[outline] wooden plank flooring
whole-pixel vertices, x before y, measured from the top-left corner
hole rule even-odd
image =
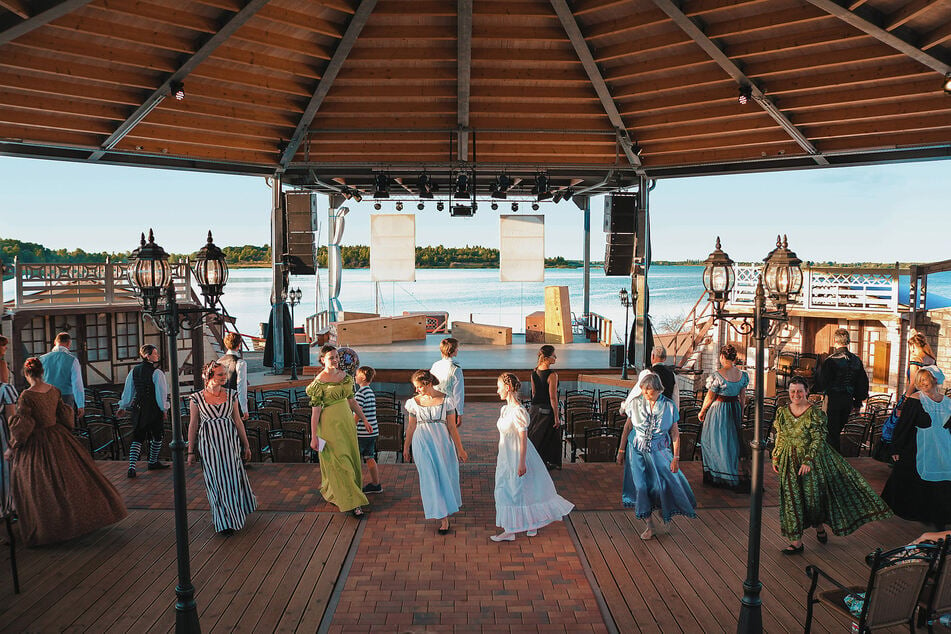
[[[174,628],[174,590],[177,579],[173,512],[156,510],[132,510],[127,518],[116,525],[63,545],[32,549],[20,561],[22,594],[14,595],[7,569],[0,574],[0,632],[171,632]],[[251,515],[244,530],[229,539],[216,535],[205,513],[190,514],[190,539],[192,574],[201,623],[204,632],[317,631],[359,524],[341,514],[290,512],[259,512]]]
[[[653,540],[644,542],[638,537],[645,525],[629,511],[575,511],[568,517],[619,632],[721,632],[734,631],[745,577],[748,510],[736,508],[700,508],[697,519],[676,518]],[[775,508],[764,508],[761,567],[764,630],[768,632],[802,632],[809,579],[804,573],[806,564],[815,564],[848,584],[864,584],[869,574],[863,558],[878,546],[890,547],[908,542],[921,532],[921,525],[897,519],[874,523],[843,539],[831,535],[829,544],[819,545],[812,531],[805,537],[806,550],[802,556],[785,556],[780,551],[787,543],[779,534],[779,518]],[[820,605],[815,611],[813,632],[849,632],[850,622]]]

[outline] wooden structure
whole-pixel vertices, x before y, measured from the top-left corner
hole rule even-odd
[[[525,318],[525,337],[526,343],[546,343],[545,338],[545,311],[537,311],[529,314]]]
[[[377,172],[414,180],[422,171],[445,184],[462,168],[482,177],[471,183],[485,195],[500,169],[525,180],[510,192],[528,195],[536,172],[547,171],[553,188],[613,188],[630,183],[637,173],[652,177],[857,164],[950,156],[951,116],[943,86],[950,66],[951,10],[945,2],[930,0],[871,0],[842,4],[832,0],[576,0],[458,0],[454,2],[378,0],[254,0],[222,2],[203,0],[57,0],[6,0],[0,3],[0,154],[260,175],[283,174],[284,182],[340,193],[372,189]]]
[[[510,345],[512,341],[512,329],[509,327],[474,323],[470,322],[454,321],[451,326],[451,335],[461,343],[499,345]]]
[[[426,316],[421,314],[415,314],[392,317],[375,317],[351,319],[331,323],[331,340],[338,345],[354,346],[361,345],[387,344],[401,341],[422,340],[426,339]]]
[[[568,286],[545,286],[545,343],[552,344],[563,344],[572,342],[573,338]]]

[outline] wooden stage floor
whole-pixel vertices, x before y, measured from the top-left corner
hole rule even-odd
[[[468,409],[462,436],[472,459],[461,467],[464,509],[453,517],[450,536],[437,536],[435,522],[423,520],[414,465],[388,463],[380,466],[385,493],[369,497],[372,505],[364,521],[338,513],[318,496],[319,469],[309,464],[258,464],[249,473],[260,506],[245,529],[232,538],[218,537],[211,528],[200,468],[187,469],[192,570],[203,631],[400,632],[717,632],[734,630],[745,571],[748,497],[701,486],[699,463],[683,465],[699,502],[698,519],[677,518],[654,540],[644,543],[637,537],[644,525],[620,504],[620,467],[613,464],[569,464],[552,474],[559,492],[577,505],[569,519],[541,530],[539,536],[496,545],[487,538],[494,533],[495,404],[473,403]],[[0,632],[168,631],[173,627],[176,571],[170,471],[147,473],[128,481],[123,463],[101,462],[100,467],[118,487],[130,508],[130,516],[118,525],[58,546],[19,550],[22,594],[13,595],[5,548],[0,555]],[[762,557],[764,621],[767,632],[802,631],[807,563],[833,570],[846,582],[865,581],[864,556],[877,546],[889,547],[908,542],[925,528],[896,518],[866,526],[851,536],[820,545],[810,533],[802,556],[782,556],[775,479],[767,472]],[[816,632],[847,632],[849,624],[821,606],[816,612]],[[865,458],[853,462],[879,491],[889,469]]]

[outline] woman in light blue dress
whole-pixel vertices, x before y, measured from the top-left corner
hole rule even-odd
[[[701,435],[702,458],[705,484],[749,492],[749,479],[740,473],[739,463],[740,447],[740,433],[746,388],[749,382],[747,374],[735,367],[737,351],[731,344],[721,348],[719,356],[720,368],[707,379],[707,392],[698,417],[703,424]]]
[[[674,515],[696,516],[696,501],[688,482],[679,467],[680,442],[678,424],[679,412],[675,404],[663,394],[663,383],[658,375],[651,372],[642,375],[638,383],[639,395],[625,402],[624,409],[627,419],[622,434],[616,462],[624,465],[622,501],[625,507],[634,508],[637,517],[646,520],[646,530],[639,536],[647,541],[654,536],[655,526],[651,515],[656,509],[664,523],[669,523]]]
[[[537,450],[528,438],[529,414],[518,400],[521,383],[513,373],[503,373],[497,381],[497,393],[506,403],[501,410],[497,425],[500,435],[495,484],[496,523],[504,532],[489,538],[497,542],[514,540],[517,532],[525,532],[530,537],[535,536],[539,528],[560,520],[573,509],[574,505],[557,494],[549,473]]]
[[[444,394],[434,389],[440,382],[429,370],[418,370],[411,378],[418,395],[407,401],[405,406],[408,416],[403,450],[404,460],[410,461],[410,448],[419,475],[420,491],[425,519],[439,519],[439,534],[448,534],[450,527],[449,516],[457,512],[462,504],[459,480],[459,460],[466,461],[468,457],[463,447],[456,425],[456,416],[450,399]]]

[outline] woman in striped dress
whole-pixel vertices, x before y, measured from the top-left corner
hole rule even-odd
[[[191,395],[188,456],[188,465],[194,464],[196,447],[202,459],[204,478],[215,530],[224,536],[229,536],[244,526],[246,516],[256,509],[256,502],[242,460],[250,461],[250,449],[238,406],[236,392],[222,387],[228,380],[226,368],[217,362],[206,364],[203,370],[205,388]]]

